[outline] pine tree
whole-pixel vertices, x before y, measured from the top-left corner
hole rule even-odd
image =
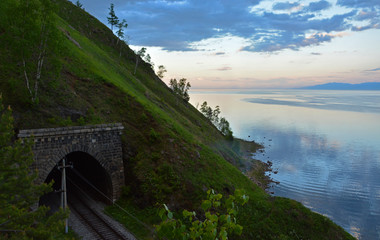
[[[111,30],[113,31],[113,26],[116,26],[119,22],[118,18],[115,14],[114,9],[114,5],[112,2],[110,5],[109,11],[110,9],[109,16],[110,17],[107,17],[108,22],[111,26]]]
[[[76,2],[76,6],[80,8],[84,7],[83,6],[83,4],[78,0]]]
[[[0,239],[53,239],[58,234],[63,231],[63,220],[67,215],[61,211],[49,216],[47,214],[48,208],[43,206],[39,207],[35,210],[31,209],[38,203],[39,197],[51,190],[51,186],[46,184],[38,185],[34,184],[37,174],[31,171],[30,166],[33,161],[33,155],[31,149],[31,141],[23,143],[19,140],[14,140],[13,121],[10,107],[4,109],[2,102],[2,98],[0,95]]]

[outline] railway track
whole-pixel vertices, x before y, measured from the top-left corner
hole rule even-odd
[[[79,216],[82,223],[87,226],[88,230],[92,232],[95,236],[99,237],[96,239],[113,240],[128,240],[131,239],[125,236],[117,230],[110,224],[99,214],[86,203],[86,201],[81,198],[79,190],[72,187],[68,196],[68,201],[70,210],[75,212]]]

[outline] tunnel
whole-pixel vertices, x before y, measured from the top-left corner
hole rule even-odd
[[[95,158],[89,154],[84,152],[77,151],[68,154],[65,156],[66,172],[67,195],[74,194],[81,196],[86,195],[97,201],[100,201],[106,204],[112,203],[112,184],[111,177]],[[53,181],[53,186],[52,184],[53,191],[42,196],[39,201],[39,205],[49,206],[51,212],[57,211],[61,205],[61,186],[62,170],[57,166],[62,166],[63,158],[52,170],[46,178],[45,183],[49,183]]]

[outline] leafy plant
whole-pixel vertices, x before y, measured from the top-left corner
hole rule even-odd
[[[155,142],[159,140],[160,136],[160,134],[156,132],[152,127],[150,130],[150,140],[151,142]]]
[[[241,225],[237,224],[237,219],[238,207],[247,203],[249,198],[242,190],[236,190],[234,195],[230,195],[227,199],[223,200],[222,194],[216,194],[213,189],[207,191],[208,198],[202,202],[201,207],[204,212],[204,216],[198,217],[194,211],[183,210],[182,215],[182,219],[175,219],[173,214],[166,205],[159,211],[159,215],[162,220],[160,224],[156,226],[156,230],[160,239],[181,239],[185,240],[190,239],[196,239],[213,240],[217,239],[226,240],[229,234],[234,234],[241,235],[243,228]]]

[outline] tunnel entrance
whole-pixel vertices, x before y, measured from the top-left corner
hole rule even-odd
[[[73,167],[67,167],[66,170],[67,181],[66,179],[67,189],[67,195],[74,194],[79,195],[88,195],[93,199],[108,204],[112,203],[112,182],[110,176],[95,158],[84,152],[76,151],[78,152],[73,152],[65,156],[66,160],[66,165],[70,165]],[[62,166],[62,159],[53,169],[46,178],[45,183],[49,183],[54,180],[53,188],[53,192],[48,193],[40,198],[39,205],[49,206],[52,212],[57,211],[61,205],[61,186],[62,170],[58,169],[58,166]]]

